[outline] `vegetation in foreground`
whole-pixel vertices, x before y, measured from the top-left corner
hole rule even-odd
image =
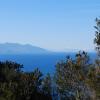
[[[66,61],[59,62],[56,66],[56,70],[55,74],[53,78],[51,78],[50,74],[48,74],[45,76],[43,76],[41,72],[37,69],[32,72],[23,72],[22,69],[23,66],[19,64],[12,62],[8,61],[4,62],[0,62],[0,100],[100,100],[100,20],[98,19],[96,19],[96,24],[95,28],[97,29],[96,34],[95,40],[96,48],[98,55],[97,60],[96,58],[95,63],[91,63],[91,62],[87,53],[83,51],[76,54],[76,58],[74,60],[68,56],[66,60]]]

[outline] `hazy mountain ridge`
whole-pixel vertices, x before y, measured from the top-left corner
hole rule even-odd
[[[75,52],[79,52],[80,50],[75,49],[77,50],[73,49],[67,49],[63,51],[59,52],[55,51],[54,53],[54,51],[50,51],[39,47],[28,44],[22,45],[24,44],[12,43],[0,43],[0,54],[46,54],[50,53],[54,54],[58,53],[62,53]],[[93,50],[92,52],[94,52]]]
[[[30,45],[29,44],[21,45],[23,44],[13,43],[4,43],[0,44],[0,54],[35,54],[48,53],[49,51],[39,47]]]

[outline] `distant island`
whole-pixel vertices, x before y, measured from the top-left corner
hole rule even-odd
[[[15,43],[0,43],[0,54],[8,55],[15,54],[46,54],[50,53],[48,54],[53,53],[53,54],[60,53],[69,53],[67,52],[71,53],[74,52],[75,53],[81,51],[77,49],[65,49],[67,50],[56,52],[58,51],[53,52],[55,51],[50,51],[46,49],[38,47],[39,46],[34,46],[29,44],[25,44]],[[94,50],[88,50],[88,52],[94,52]]]
[[[0,43],[0,54],[40,54],[47,53],[51,52],[47,50],[36,46],[33,46],[29,44],[21,45],[23,44],[13,43]]]

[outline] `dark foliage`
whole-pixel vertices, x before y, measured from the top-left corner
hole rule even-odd
[[[21,70],[22,66],[22,65],[12,62],[7,61],[5,62],[0,62],[0,100],[51,100],[51,96],[50,93],[46,94],[45,93],[44,91],[40,89],[42,80],[42,73],[37,69],[32,72],[26,73]]]

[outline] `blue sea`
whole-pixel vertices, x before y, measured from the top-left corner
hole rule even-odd
[[[26,71],[32,71],[37,68],[39,68],[39,69],[43,74],[50,73],[54,73],[55,71],[55,66],[57,63],[58,62],[62,60],[66,60],[66,56],[71,56],[74,60],[75,56],[76,53],[51,53],[49,54],[40,54],[26,55],[0,55],[0,61],[4,61],[9,60],[7,61],[12,61],[16,62],[20,64],[24,64],[23,65],[24,68],[21,70]],[[96,58],[96,54],[94,53],[89,53],[90,57],[91,60],[92,58],[92,60]]]

